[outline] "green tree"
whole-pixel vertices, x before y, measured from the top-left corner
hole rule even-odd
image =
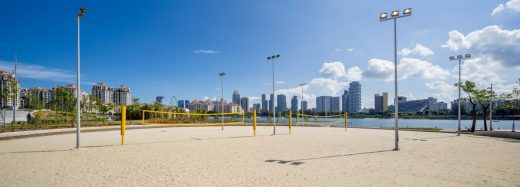
[[[477,104],[478,104],[476,99],[477,97],[478,91],[476,88],[477,84],[471,81],[466,80],[465,82],[460,85],[463,91],[467,93],[468,97],[463,99],[470,102],[471,106],[472,124],[471,128],[471,132],[473,132],[475,131],[477,115]],[[454,85],[456,86],[459,87],[459,83],[458,83]]]
[[[486,89],[479,90],[475,90],[475,99],[482,108],[483,115],[484,129],[486,131],[488,130],[487,125],[487,119],[489,112],[491,100],[492,98],[496,97],[496,94],[492,93],[489,88]]]

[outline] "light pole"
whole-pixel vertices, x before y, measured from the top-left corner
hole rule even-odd
[[[394,89],[395,93],[394,102],[394,106],[395,114],[394,112],[395,126],[395,146],[394,150],[399,150],[398,141],[399,143],[398,128],[399,130],[398,121],[398,94],[397,73],[397,68],[398,64],[397,59],[397,33],[396,35],[397,29],[396,30],[397,24],[397,19],[409,16],[411,16],[412,10],[411,8],[407,8],[403,10],[403,15],[399,16],[399,10],[395,10],[391,12],[391,17],[388,17],[388,16],[387,12],[381,13],[379,17],[380,21],[384,21],[393,20],[394,24]]]
[[[300,106],[302,113],[303,115],[304,113],[303,105],[304,97],[304,93],[303,95],[304,90],[304,86],[307,84],[304,82],[303,82],[298,85],[301,87],[302,93]]]
[[[14,86],[15,90],[13,91],[14,95],[13,104],[13,117],[12,124],[15,124],[16,122],[16,110],[17,106],[18,90],[17,72],[18,61],[17,60],[17,55],[15,52],[15,63],[13,75],[14,75]]]
[[[273,135],[277,134],[276,133],[276,103],[275,86],[275,72],[274,67],[275,59],[280,57],[280,55],[278,54],[276,55],[275,55],[267,57],[267,60],[272,62],[272,92],[273,96],[272,100],[273,107],[272,105],[273,113]]]
[[[493,115],[493,103],[494,95],[493,88],[493,84],[491,84],[490,91],[491,96],[490,101],[490,113],[489,111],[490,119],[490,131],[493,131],[493,125],[492,127],[493,121],[492,117],[493,119],[492,113]]]
[[[461,64],[462,60],[471,58],[471,55],[469,54],[465,54],[464,56],[460,55],[457,55],[457,57],[453,56],[450,56],[449,59],[451,61],[457,60],[459,63],[459,67],[458,88],[458,125],[457,136],[460,136],[461,130]]]
[[[223,79],[225,75],[224,71],[223,73],[222,71],[221,73],[219,73],[220,78],[221,76],[221,104],[220,102],[221,106],[221,121],[222,123],[221,130],[225,129],[224,128],[224,107],[223,90]]]
[[[81,116],[80,99],[81,99],[80,94],[81,94],[80,89],[80,19],[84,16],[87,11],[87,7],[83,7],[81,8],[80,8],[77,14],[77,78],[76,103],[76,110],[77,114],[76,119],[76,127],[77,141],[76,148],[80,148],[80,120]]]

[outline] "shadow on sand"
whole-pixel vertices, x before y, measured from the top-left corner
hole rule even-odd
[[[363,155],[380,153],[389,152],[393,152],[393,150],[383,150],[379,151],[375,151],[365,152],[356,153],[344,154],[325,156],[321,157],[307,158],[291,160],[278,160],[270,159],[272,160],[267,160],[264,162],[276,163],[281,164],[300,165],[306,162],[302,162],[304,161],[317,160],[322,159],[327,159],[341,157],[346,157],[359,155]]]

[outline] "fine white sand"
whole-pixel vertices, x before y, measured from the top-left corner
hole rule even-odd
[[[286,127],[277,127],[279,135],[271,136],[272,127],[258,127],[257,136],[252,138],[252,127],[225,127],[224,132],[218,127],[189,127],[187,128],[160,128],[127,130],[126,145],[120,146],[120,136],[118,131],[82,133],[82,148],[75,149],[75,134],[60,135],[0,141],[0,186],[262,186],[520,186],[520,142],[504,139],[464,135],[458,138],[455,134],[400,131],[401,151],[391,151],[394,146],[394,130],[349,129],[317,127],[294,127],[291,135]]]

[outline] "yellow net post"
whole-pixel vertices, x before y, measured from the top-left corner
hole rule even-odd
[[[291,134],[292,128],[292,112],[290,111],[288,112],[289,118],[289,134]]]
[[[124,145],[124,140],[126,132],[126,106],[122,106],[121,111],[121,145]]]
[[[145,113],[144,109],[142,112],[142,118],[141,125],[144,125]]]
[[[253,128],[254,136],[256,136],[256,122],[257,124],[256,115],[256,110],[257,109],[253,110]]]

